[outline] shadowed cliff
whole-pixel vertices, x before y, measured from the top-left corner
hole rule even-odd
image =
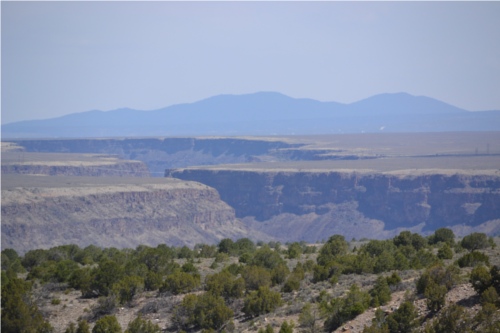
[[[218,190],[222,199],[235,209],[237,217],[244,219],[252,227],[288,241],[295,240],[318,241],[335,231],[350,237],[383,238],[395,233],[402,228],[425,232],[444,227],[490,228],[492,233],[500,232],[500,170],[469,172],[457,170],[440,170],[387,172],[342,170],[335,171],[323,170],[271,170],[262,166],[248,167],[239,166],[241,169],[228,167],[167,170],[166,176],[204,183]]]

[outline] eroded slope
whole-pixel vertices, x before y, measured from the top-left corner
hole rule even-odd
[[[213,189],[199,183],[170,179],[65,177],[2,175],[2,248],[13,248],[20,252],[33,249],[73,243],[82,247],[92,244],[108,247],[134,247],[140,244],[153,245],[164,243],[171,245],[186,245],[193,246],[197,243],[212,243],[226,237],[236,238],[252,236],[244,225],[236,219],[232,208],[220,200],[218,193]]]

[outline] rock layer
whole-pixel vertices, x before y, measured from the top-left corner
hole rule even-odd
[[[83,247],[92,244],[105,247],[134,247],[141,244],[154,246],[161,243],[193,246],[197,243],[214,243],[225,237],[236,238],[252,236],[246,227],[236,219],[232,208],[220,200],[218,193],[213,189],[199,183],[168,179],[146,179],[71,177],[24,176],[4,175],[2,181],[2,248],[13,248],[21,253],[30,249],[43,248],[72,243]]]
[[[217,189],[222,199],[235,209],[237,217],[251,220],[251,226],[275,236],[288,233],[288,240],[303,239],[313,241],[327,238],[328,234],[318,239],[318,231],[344,229],[341,233],[358,237],[387,237],[387,231],[412,228],[418,231],[431,231],[441,227],[464,226],[475,227],[488,222],[500,219],[500,171],[487,172],[476,174],[439,171],[406,173],[388,172],[292,171],[235,170],[219,168],[206,169],[194,168],[190,169],[167,170],[167,176],[200,182]]]

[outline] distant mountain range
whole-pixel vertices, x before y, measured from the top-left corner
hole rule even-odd
[[[500,110],[471,112],[428,97],[411,95],[406,93],[380,94],[351,104],[292,98],[276,92],[259,92],[245,95],[219,95],[193,103],[179,104],[156,110],[146,111],[127,109],[120,109],[109,111],[88,111],[45,120],[23,121],[2,125],[2,139],[11,138],[45,138],[163,136],[238,135],[294,135],[375,132],[427,132],[450,131],[500,131]]]

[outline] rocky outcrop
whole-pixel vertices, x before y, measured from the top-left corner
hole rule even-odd
[[[100,154],[62,153],[48,153],[26,152],[24,148],[12,143],[2,143],[1,174],[28,174],[58,176],[82,176],[105,177],[109,176],[126,177],[149,177],[150,173],[146,165],[142,161],[122,160],[116,156]]]
[[[358,237],[381,237],[388,236],[387,232],[411,227],[416,231],[431,231],[440,227],[459,226],[467,226],[474,227],[500,218],[500,170],[475,174],[448,171],[416,172],[412,174],[380,172],[301,171],[297,170],[282,171],[251,169],[210,168],[212,169],[192,168],[193,169],[166,170],[166,176],[201,182],[217,189],[222,199],[235,209],[237,217],[249,220],[251,225],[274,236],[285,233],[290,234],[287,240],[304,238],[309,241],[321,240],[329,236],[319,231],[344,229],[341,233]]]
[[[241,222],[236,219],[232,208],[220,200],[218,193],[213,189],[199,183],[171,179],[65,177],[2,175],[2,201],[1,205],[2,221],[2,248],[13,248],[21,253],[31,249],[43,248],[72,243],[83,247],[92,244],[105,247],[134,247],[140,244],[144,244],[153,246],[161,243],[193,246],[197,243],[214,243],[225,237],[236,238],[255,236]]]
[[[1,169],[1,174],[29,174],[33,175],[66,176],[82,176],[105,177],[111,176],[124,177],[149,177],[150,175],[149,171],[144,163],[137,161],[118,161],[115,163],[99,164],[99,162],[90,164],[72,165],[55,165],[47,162],[39,163],[24,163],[2,164]]]

